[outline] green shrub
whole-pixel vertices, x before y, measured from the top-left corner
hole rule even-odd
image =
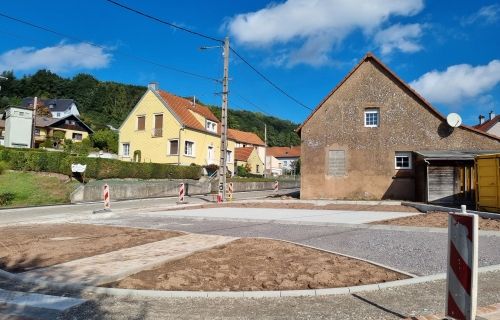
[[[0,193],[0,206],[4,206],[8,205],[14,200],[15,196],[15,194],[10,192],[3,192],[5,193]]]
[[[0,161],[0,175],[3,174],[8,167],[7,163],[3,161]]]
[[[150,163],[126,162],[118,160],[98,158],[91,158],[72,155],[66,152],[51,152],[43,150],[3,148],[0,151],[0,161],[4,161],[11,169],[21,171],[31,171],[54,172],[68,175],[72,175],[71,168],[71,164],[78,163],[88,165],[85,174],[86,178],[102,179],[117,178],[161,179],[169,178],[174,179],[199,179],[201,175],[201,166],[180,166],[164,164]]]

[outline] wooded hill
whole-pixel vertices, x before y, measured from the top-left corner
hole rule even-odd
[[[94,129],[105,128],[108,124],[118,128],[146,90],[146,86],[139,86],[110,82],[99,81],[91,75],[82,73],[70,78],[64,78],[47,70],[40,70],[34,74],[17,79],[12,72],[5,72],[1,74],[9,79],[0,81],[1,88],[0,95],[0,111],[9,105],[18,105],[24,97],[30,97],[37,96],[41,98],[65,98],[74,99],[81,114],[82,120]],[[298,125],[290,121],[268,116],[261,113],[239,110],[229,110],[228,127],[240,130],[254,132],[264,140],[264,124],[267,124],[268,142],[269,146],[288,146],[300,144],[300,139],[294,131]],[[220,107],[209,106],[216,116],[220,117]]]

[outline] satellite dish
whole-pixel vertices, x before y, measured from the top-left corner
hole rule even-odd
[[[456,113],[450,113],[447,117],[447,122],[450,127],[454,128],[458,127],[462,124],[462,120],[460,116]]]

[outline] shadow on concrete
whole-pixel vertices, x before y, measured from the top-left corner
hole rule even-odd
[[[379,309],[383,311],[391,314],[397,317],[402,319],[406,319],[407,317],[407,316],[391,310],[374,302],[360,296],[356,294],[352,294],[353,297],[358,299]]]

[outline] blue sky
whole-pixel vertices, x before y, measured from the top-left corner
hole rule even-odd
[[[217,38],[230,37],[232,46],[253,65],[287,92],[313,109],[368,51],[372,51],[399,76],[410,84],[443,113],[458,112],[467,124],[476,124],[479,113],[486,114],[493,109],[500,113],[500,3],[492,1],[440,1],[406,0],[346,0],[230,1],[186,1],[119,0],[124,4],[176,24]],[[189,76],[142,61],[147,60],[213,78],[222,78],[222,55],[219,49],[200,51],[198,47],[214,45],[218,43],[176,30],[115,6],[104,0],[72,1],[3,1],[0,5],[0,13],[32,22],[72,37],[61,37],[0,17],[0,71],[13,69],[18,77],[45,67],[67,78],[82,71],[99,79],[141,85],[158,80],[162,89],[183,96],[195,95],[204,102],[220,105],[220,85],[216,82]],[[235,56],[230,55],[230,108],[260,111],[299,123],[309,115],[310,111],[296,104],[265,82]]]

